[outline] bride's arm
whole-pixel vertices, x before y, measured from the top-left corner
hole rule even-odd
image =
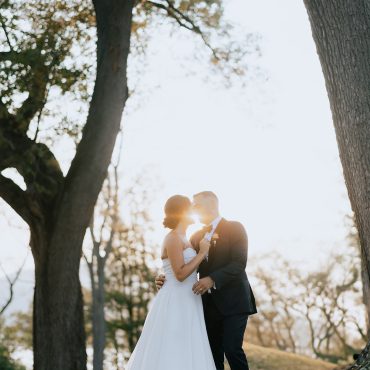
[[[185,263],[183,255],[183,243],[179,237],[173,234],[168,234],[164,241],[164,247],[167,251],[167,255],[170,261],[172,269],[177,279],[181,282],[183,281],[195,271],[203,260],[208,252],[209,248],[209,241],[207,247],[206,240],[203,244],[203,248],[201,247],[198,254],[190,261],[187,263]]]

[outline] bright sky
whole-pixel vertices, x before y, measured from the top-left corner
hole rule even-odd
[[[251,255],[276,250],[288,258],[315,261],[327,251],[344,242],[345,233],[344,216],[350,209],[342,174],[330,112],[322,75],[303,2],[294,0],[231,0],[225,2],[228,18],[240,23],[247,32],[258,32],[261,36],[262,57],[259,62],[268,80],[255,79],[245,90],[224,88],[205,83],[200,76],[186,73],[197,66],[180,58],[192,48],[188,33],[182,39],[160,36],[150,47],[157,52],[149,60],[149,67],[143,75],[143,81],[152,87],[139,108],[125,117],[122,171],[124,183],[141,171],[150,168],[150,175],[159,178],[160,185],[151,211],[158,231],[155,237],[160,241],[165,231],[162,227],[162,208],[166,199],[176,193],[188,195],[204,190],[214,190],[220,198],[222,214],[227,218],[241,221],[246,227],[249,237]],[[28,238],[27,232],[8,226],[6,219],[0,216],[1,237],[0,259],[9,272],[15,269],[25,255]],[[29,255],[27,268],[32,268],[32,259]],[[57,153],[60,157],[65,148],[59,148]]]
[[[325,86],[303,2],[293,0],[269,1],[234,0],[227,3],[228,17],[244,25],[246,30],[258,32],[262,37],[262,57],[260,62],[269,79],[266,83],[252,82],[246,91],[229,91],[208,86],[198,77],[185,76],[171,57],[171,45],[157,56],[152,66],[162,87],[145,102],[145,107],[128,118],[126,125],[123,162],[127,174],[135,173],[145,165],[150,164],[161,179],[162,187],[154,208],[156,220],[160,229],[163,203],[171,194],[178,193],[189,195],[207,189],[215,191],[220,198],[222,214],[227,218],[243,221],[249,235],[251,254],[277,250],[287,257],[316,260],[318,256],[343,241],[346,231],[343,225],[344,214],[351,212],[342,174]]]

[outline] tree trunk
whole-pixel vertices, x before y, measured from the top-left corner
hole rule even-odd
[[[85,333],[84,328],[82,292],[78,275],[79,269],[79,259],[74,256],[55,252],[57,250],[62,250],[66,247],[65,243],[61,244],[48,244],[47,238],[38,238],[38,248],[43,247],[43,255],[35,259],[35,282],[34,305],[34,324],[33,328],[34,346],[34,369],[71,369],[86,369]],[[68,244],[68,250],[79,250],[79,245]]]
[[[352,208],[355,214],[359,235],[363,259],[365,286],[369,286],[370,274],[370,140],[370,2],[366,0],[304,0],[308,12],[313,34],[326,83],[344,176]]]
[[[104,352],[106,340],[106,333],[105,314],[104,310],[105,296],[105,289],[104,284],[105,280],[104,269],[104,259],[100,255],[98,260],[97,279],[97,283],[94,288],[92,294],[93,294],[92,311],[93,335],[93,347],[94,351],[93,360],[93,370],[103,370],[104,360]]]
[[[49,212],[44,207],[42,219],[47,221],[31,220],[31,245],[35,263],[34,332],[34,370],[86,370],[86,356],[82,293],[79,278],[79,269],[82,252],[82,242],[97,198],[105,178],[119,129],[124,105],[128,95],[126,71],[130,37],[133,0],[94,0],[96,14],[98,39],[97,46],[97,75],[89,112],[81,141],[78,146],[76,154],[55,203]]]

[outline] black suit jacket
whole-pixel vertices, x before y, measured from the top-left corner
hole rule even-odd
[[[257,312],[254,295],[249,283],[245,269],[247,264],[248,248],[247,234],[242,224],[235,221],[229,221],[222,218],[217,227],[214,234],[209,253],[208,260],[204,260],[199,267],[198,271],[201,278],[209,276],[215,281],[216,289],[211,288],[211,293],[205,293],[202,297],[205,311],[208,300],[212,299],[221,313],[225,315],[244,313],[251,315]],[[190,241],[195,249],[199,251],[199,242],[205,236],[205,231],[198,231],[191,237]],[[216,240],[216,233],[218,237]]]

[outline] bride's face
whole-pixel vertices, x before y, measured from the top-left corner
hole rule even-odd
[[[202,213],[199,205],[198,205],[194,203],[193,208],[193,212],[200,220],[202,217]]]
[[[190,207],[188,211],[184,214],[182,220],[180,221],[184,224],[189,225],[194,224],[194,221],[192,215],[192,208]]]

